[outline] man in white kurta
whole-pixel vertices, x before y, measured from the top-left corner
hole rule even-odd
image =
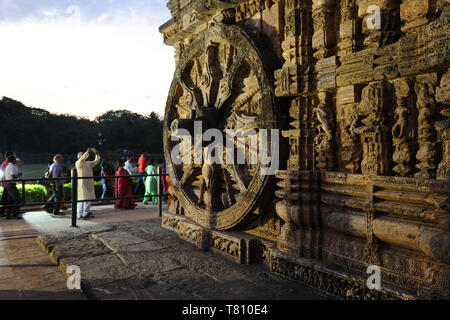
[[[79,179],[77,193],[78,191],[78,200],[84,202],[78,202],[77,207],[77,215],[79,219],[81,218],[86,219],[91,216],[90,212],[91,202],[83,200],[91,200],[96,198],[94,184],[94,179]],[[93,177],[93,168],[99,164],[101,159],[97,151],[96,150],[92,151],[96,154],[94,161],[88,161],[91,151],[90,147],[85,153],[81,152],[78,155],[78,160],[75,165],[77,170],[78,177]]]

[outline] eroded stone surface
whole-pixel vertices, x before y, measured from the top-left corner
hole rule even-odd
[[[83,292],[91,299],[294,299],[323,299],[319,292],[296,283],[278,278],[270,274],[260,266],[256,265],[241,267],[223,257],[218,257],[211,252],[200,250],[178,238],[176,234],[166,230],[154,221],[129,222],[117,223],[108,232],[86,233],[74,239],[65,233],[40,237],[43,247],[51,246],[50,255],[58,261],[62,269],[71,264],[80,266]],[[135,244],[129,239],[147,239]],[[123,240],[124,245],[116,246]]]

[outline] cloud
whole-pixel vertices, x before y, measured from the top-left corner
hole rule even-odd
[[[130,11],[143,12],[150,11],[163,16],[168,14],[168,10],[165,5],[167,0],[129,0],[125,1],[121,0],[38,0],[0,0],[0,20],[18,21],[19,20],[36,18],[39,19],[43,18],[44,11],[54,8],[63,13],[68,6],[76,6],[80,8],[87,19],[90,20],[101,15],[105,12],[125,12]]]
[[[84,115],[92,118],[107,110],[127,108],[135,112],[146,113],[153,111],[163,114],[166,98],[174,68],[173,49],[164,45],[162,37],[158,32],[158,26],[170,18],[168,10],[162,5],[163,1],[116,1],[112,0],[96,1],[40,1],[38,6],[35,1],[17,0],[0,0],[0,12],[4,13],[6,7],[8,14],[5,19],[0,19],[0,39],[2,39],[2,49],[0,53],[0,69],[2,73],[0,80],[0,96],[8,96],[22,101],[28,105],[44,108],[54,112]],[[22,9],[21,14],[17,14],[17,7]]]

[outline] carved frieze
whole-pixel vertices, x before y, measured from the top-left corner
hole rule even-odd
[[[318,288],[327,294],[345,299],[354,300],[391,299],[410,298],[413,297],[405,297],[397,296],[392,292],[386,290],[380,291],[367,289],[366,283],[362,278],[350,277],[344,273],[340,273],[330,272],[325,269],[318,269],[313,265],[306,261],[298,260],[293,260],[284,254],[273,251],[271,255],[271,271],[274,273],[289,279],[300,281],[313,287]]]

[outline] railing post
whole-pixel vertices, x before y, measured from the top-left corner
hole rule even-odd
[[[163,194],[162,183],[161,179],[162,177],[162,168],[160,167],[158,167],[158,213],[159,217],[162,217],[162,192]]]
[[[71,178],[72,186],[71,191],[72,211],[72,227],[77,227],[77,200],[78,202],[77,189],[78,179],[76,167],[71,170]]]
[[[25,181],[22,181],[22,205],[25,205],[25,191],[26,193],[25,186]]]

